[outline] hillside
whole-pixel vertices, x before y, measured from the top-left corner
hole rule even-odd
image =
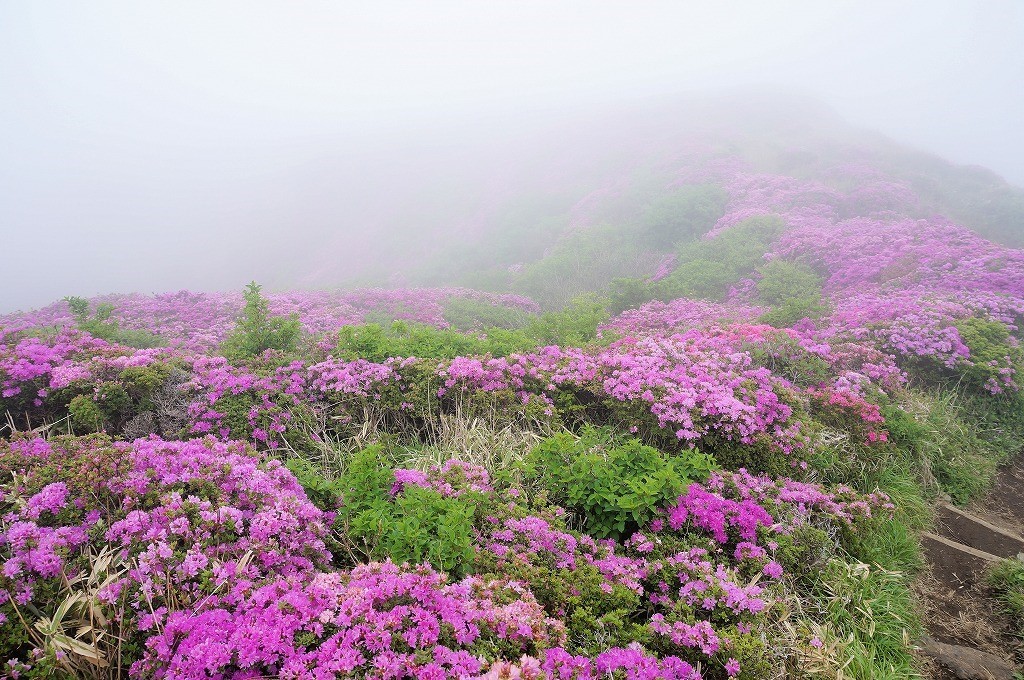
[[[388,219],[418,225],[365,244],[389,270],[341,273],[340,244],[325,244],[305,283],[324,286],[347,277],[404,285],[336,290],[190,292],[74,297],[0,317],[0,487],[0,653],[12,677],[217,677],[617,678],[944,677],[939,665],[917,649],[928,636],[990,652],[1018,670],[1024,657],[1024,570],[1011,553],[979,577],[978,598],[993,597],[984,635],[951,625],[923,584],[936,559],[920,547],[936,508],[978,504],[1023,443],[1024,193],[983,170],[957,167],[854,129],[815,107],[714,102],[648,112],[629,111],[510,142],[509,161],[436,181],[432,203],[408,194]]]
[[[870,191],[871,182],[890,181],[908,194],[897,208],[915,219],[942,215],[994,241],[1016,247],[1024,245],[1024,193],[983,168],[955,166],[939,158],[854,127],[814,101],[746,93],[741,95],[646,102],[616,109],[520,119],[494,117],[473,123],[475,133],[467,136],[464,128],[422,130],[431,143],[411,146],[399,167],[362,164],[364,194],[350,195],[350,176],[342,172],[339,194],[365,226],[357,239],[348,233],[319,250],[319,258],[300,276],[304,286],[331,286],[340,281],[398,285],[447,285],[455,283],[492,289],[536,290],[538,273],[531,273],[553,250],[581,248],[579,231],[589,228],[612,232],[630,247],[606,267],[622,272],[654,272],[660,255],[674,251],[672,241],[644,238],[645,222],[656,218],[649,212],[672,201],[682,184],[699,183],[694,172],[705,172],[702,182],[728,184],[733,173],[793,178],[834,191]],[[317,171],[328,178],[341,170],[326,164]],[[594,235],[600,249],[610,237]],[[384,145],[379,150],[382,157],[393,156]]]

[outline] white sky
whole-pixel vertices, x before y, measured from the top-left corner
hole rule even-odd
[[[183,2],[53,2],[49,0],[0,0],[0,235],[9,254],[0,268],[0,312],[75,292],[235,285],[251,275],[198,276],[166,254],[195,253],[194,269],[216,267],[216,254],[260,220],[288,220],[287,199],[266,193],[292,191],[299,176],[288,174],[307,148],[325,136],[389,138],[399,130],[433,121],[470,120],[479,113],[595,107],[649,95],[750,86],[779,86],[820,98],[853,122],[959,162],[986,165],[1014,183],[1024,186],[1024,3],[1020,0],[930,0],[646,2]],[[257,238],[236,249],[242,254],[260,250]],[[218,247],[202,253],[213,233]]]

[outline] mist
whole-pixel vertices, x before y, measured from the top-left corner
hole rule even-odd
[[[1024,8],[1011,0],[983,2],[814,2],[616,3],[269,3],[5,3],[0,6],[0,233],[7,256],[0,271],[0,312],[39,306],[69,294],[237,289],[253,278],[275,288],[445,282],[414,276],[409,268],[427,253],[438,258],[486,221],[495,230],[517,195],[565,182],[559,192],[602,185],[602,171],[627,156],[664,152],[670,141],[719,122],[724,110],[755,127],[762,112],[818,130],[850,126],[964,165],[985,166],[1013,185],[1024,185],[1024,93]]]

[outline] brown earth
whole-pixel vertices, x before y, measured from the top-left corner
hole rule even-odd
[[[920,644],[926,677],[941,680],[956,678],[1010,678],[1024,667],[1024,643],[1016,637],[985,584],[986,570],[996,560],[1024,553],[1024,453],[1001,469],[989,495],[965,509],[958,509],[943,503],[937,505],[934,533],[923,534],[922,541],[927,564],[915,585],[928,635]]]

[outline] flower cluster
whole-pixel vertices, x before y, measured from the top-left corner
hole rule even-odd
[[[571,654],[562,648],[553,648],[546,651],[542,658],[525,656],[515,663],[501,662],[492,665],[488,673],[477,676],[478,680],[547,680],[556,678],[560,680],[598,680],[602,678],[615,677],[615,673],[622,673],[630,680],[702,680],[703,676],[700,671],[689,663],[674,656],[660,658],[644,651],[638,646],[611,648],[593,658]],[[731,675],[738,673],[739,668],[737,664]]]
[[[19,612],[27,606],[50,608],[54,590],[73,581],[93,564],[89,556],[106,548],[124,568],[106,580],[97,597],[113,611],[124,611],[122,624],[144,631],[162,628],[168,616],[179,610],[200,610],[223,593],[260,579],[306,574],[325,567],[331,558],[324,545],[325,516],[310,503],[292,475],[278,461],[260,461],[240,443],[223,443],[212,440],[170,442],[154,439],[112,444],[101,439],[31,440],[12,441],[0,453],[5,468],[16,472],[18,483],[5,491],[0,526],[0,589]]]
[[[467,492],[486,493],[492,491],[489,475],[485,468],[455,459],[450,459],[440,466],[432,465],[427,472],[400,468],[395,470],[395,482],[391,490],[392,495],[399,494],[406,484],[431,489],[447,497],[458,497]]]
[[[709,434],[742,443],[750,443],[763,435],[782,451],[791,451],[803,445],[800,427],[785,396],[786,383],[775,378],[768,369],[754,366],[750,355],[701,337],[680,335],[669,337],[626,338],[595,354],[576,349],[548,347],[537,352],[498,359],[458,359],[439,371],[445,382],[440,395],[453,389],[516,390],[525,401],[538,392],[549,401],[556,390],[569,388],[589,390],[612,403],[638,404],[652,416],[658,428],[671,428],[678,438],[691,443]]]
[[[444,315],[447,304],[453,299],[464,299],[530,313],[539,311],[535,302],[521,295],[487,293],[463,288],[409,288],[403,289],[364,289],[340,292],[314,291],[268,294],[270,313],[276,315],[297,315],[305,331],[312,334],[328,333],[346,325],[365,322],[369,318],[389,318],[419,322],[440,327],[448,327]],[[176,347],[197,351],[208,351],[222,342],[231,331],[244,303],[241,293],[201,293],[181,291],[150,296],[136,294],[102,296],[89,301],[94,305],[109,304],[115,308],[111,318],[125,328],[146,330],[159,335]],[[38,310],[0,316],[0,339],[7,333],[38,327],[74,328],[76,321],[67,302],[61,301]]]
[[[948,369],[965,370],[978,366],[957,325],[965,319],[980,318],[1004,324],[1013,333],[1018,333],[1024,316],[1024,251],[1003,247],[943,218],[919,219],[917,199],[907,186],[884,178],[880,173],[860,166],[848,177],[849,167],[838,168],[822,182],[755,173],[734,159],[710,164],[698,171],[701,181],[716,181],[731,194],[728,212],[705,237],[710,239],[748,218],[769,215],[781,216],[789,228],[764,257],[797,260],[810,265],[825,278],[824,292],[834,312],[821,322],[822,337],[846,336],[873,343],[876,348],[901,358],[933,360]],[[983,388],[994,393],[1019,389],[1014,379],[1021,362],[1012,350],[1017,346],[1010,341],[1001,356],[985,357]],[[749,300],[754,287],[749,282],[737,285],[729,305]]]
[[[49,340],[33,337],[29,337],[12,344],[0,344],[0,399],[21,398],[40,408],[51,392],[65,388],[73,384],[106,379],[129,367],[147,366],[158,360],[165,353],[161,350],[137,350],[127,353],[121,348],[82,333],[66,331]]]
[[[171,616],[161,632],[146,641],[150,654],[137,670],[147,668],[164,678],[272,676],[299,679],[355,674],[369,678],[432,678],[467,677],[481,673],[499,652],[516,658],[564,642],[564,631],[557,621],[547,617],[530,593],[516,583],[470,577],[456,583],[446,583],[446,577],[425,566],[409,568],[386,562],[360,566],[347,573],[319,573],[305,579],[280,579],[196,612],[180,611]]]

